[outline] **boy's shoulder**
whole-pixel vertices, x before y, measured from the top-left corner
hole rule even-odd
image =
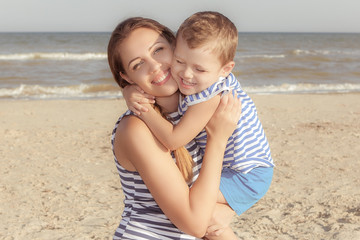
[[[213,84],[207,88],[197,93],[190,95],[184,96],[181,102],[182,102],[181,105],[185,104],[188,106],[194,105],[211,99],[217,95],[227,90],[226,81],[224,78],[221,78]]]

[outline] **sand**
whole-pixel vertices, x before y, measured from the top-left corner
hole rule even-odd
[[[126,108],[123,100],[93,100],[15,101],[1,100],[0,105],[0,239],[110,239],[121,218],[123,196],[120,183],[113,160],[110,144],[110,137],[113,126],[118,117]],[[360,94],[348,94],[294,95],[252,95],[269,141],[276,166],[273,182],[267,195],[249,210],[240,216],[235,217],[232,226],[240,239],[360,239]]]

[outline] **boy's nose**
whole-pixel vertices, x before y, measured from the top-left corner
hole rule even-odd
[[[183,78],[185,78],[189,79],[193,77],[193,76],[192,72],[190,68],[185,68],[183,72]]]

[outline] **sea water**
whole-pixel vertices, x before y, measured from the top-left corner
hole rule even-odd
[[[111,33],[0,33],[0,99],[68,99],[121,98],[121,92],[113,78],[107,63],[107,46]],[[235,67],[233,72],[240,82],[244,90],[250,94],[278,94],[354,92],[360,92],[360,34],[342,33],[239,33],[239,43],[235,58]]]

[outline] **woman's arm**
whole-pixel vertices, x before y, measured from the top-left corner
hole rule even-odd
[[[164,119],[154,110],[148,106],[149,111],[143,112],[140,116],[145,122],[154,134],[160,141],[164,146],[171,150],[174,150],[180,147],[185,145],[195,138],[198,133],[203,130],[209,120],[214,113],[220,101],[220,96],[218,95],[209,100],[189,107],[186,112],[177,125],[174,125]]]
[[[238,109],[239,101],[233,101],[230,97],[229,105],[224,103],[226,99],[220,104],[219,109],[206,128],[209,134],[208,143],[199,176],[190,190],[166,148],[153,136],[145,124],[139,119],[133,116],[125,118],[121,121],[115,139],[115,153],[120,163],[130,162],[139,173],[156,201],[167,216],[178,228],[185,232],[198,237],[202,237],[205,233],[212,215],[212,211],[215,206],[219,187],[223,156],[227,140],[235,128],[238,119],[240,115],[234,107],[236,104]]]

